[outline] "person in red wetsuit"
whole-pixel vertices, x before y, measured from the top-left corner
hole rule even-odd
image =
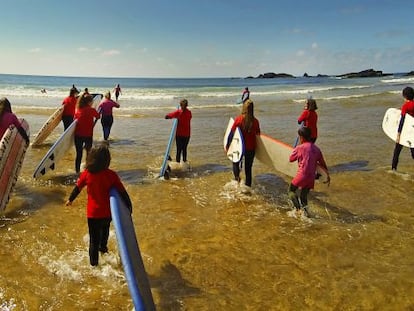
[[[26,142],[27,146],[30,143],[29,138],[26,132],[22,126],[16,115],[12,113],[10,101],[6,98],[4,97],[0,99],[0,139],[1,139],[9,127],[13,125],[15,126],[20,134]]]
[[[98,265],[99,257],[99,252],[104,253],[108,252],[107,244],[108,240],[111,218],[109,192],[112,187],[117,189],[121,197],[132,213],[132,204],[130,198],[117,173],[109,168],[111,157],[107,146],[102,144],[91,149],[87,157],[85,170],[80,175],[66,204],[67,206],[71,205],[82,189],[86,186],[88,195],[86,212],[89,231],[89,250],[90,264],[94,266]]]
[[[75,132],[75,142],[76,154],[75,167],[76,173],[79,173],[82,159],[83,150],[85,147],[87,155],[92,146],[93,140],[93,130],[95,123],[95,119],[99,119],[100,117],[99,113],[91,106],[93,102],[93,97],[88,94],[84,93],[79,96],[74,117],[77,121]]]
[[[403,147],[404,146],[399,143],[400,139],[400,135],[404,124],[406,113],[414,117],[414,89],[411,87],[407,87],[403,89],[402,94],[405,100],[401,108],[401,116],[399,124],[395,147],[392,162],[392,170],[397,170],[399,160],[399,156]],[[414,148],[410,148],[411,154],[414,160]]]
[[[239,127],[242,133],[244,142],[244,150],[245,172],[246,178],[245,185],[251,187],[252,181],[252,168],[255,155],[256,143],[256,136],[260,134],[260,127],[259,122],[254,116],[254,103],[249,98],[243,103],[242,112],[240,116],[236,117],[227,140],[226,150],[228,150],[234,135],[236,128]],[[243,160],[242,158],[239,162],[233,163],[233,173],[236,181],[240,182],[240,167]]]
[[[303,126],[308,127],[311,131],[311,142],[316,142],[316,140],[318,136],[317,126],[318,116],[316,112],[317,108],[317,105],[315,100],[311,98],[308,98],[305,104],[303,112],[301,114],[298,119],[298,124],[303,124]]]
[[[112,110],[115,106],[115,108],[119,108],[120,106],[118,103],[111,100],[111,92],[106,92],[105,97],[99,105],[97,110],[99,111],[102,117],[101,118],[101,122],[103,130],[103,134],[104,140],[108,140],[113,122],[113,117]]]
[[[187,162],[187,147],[190,139],[191,133],[191,123],[192,115],[191,111],[187,108],[188,106],[188,102],[185,98],[180,101],[180,108],[166,115],[164,119],[169,119],[174,118],[178,119],[178,122],[176,134],[176,162],[180,163],[181,155],[182,153],[183,162]]]
[[[62,121],[64,126],[64,130],[66,130],[70,125],[73,121],[76,107],[77,99],[76,97],[79,93],[76,87],[72,87],[69,92],[69,96],[64,99],[62,103],[63,107],[64,105],[64,110],[62,116]]]
[[[289,187],[288,194],[289,199],[291,200],[297,212],[302,211],[306,217],[308,213],[307,208],[308,201],[307,197],[310,190],[314,188],[316,173],[316,169],[318,164],[327,170],[327,166],[321,151],[311,140],[311,130],[306,127],[301,127],[298,131],[300,142],[298,146],[294,148],[289,158],[290,162],[298,161],[298,170],[296,175],[291,182]],[[329,174],[327,182],[329,185],[330,179]],[[300,189],[300,194],[298,197],[298,189]]]

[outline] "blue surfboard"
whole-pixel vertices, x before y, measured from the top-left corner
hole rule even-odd
[[[166,173],[166,171],[168,167],[168,162],[170,158],[170,153],[175,139],[178,122],[178,119],[174,118],[173,121],[171,130],[166,150],[164,156],[160,172],[159,177],[164,177]]]
[[[135,310],[150,311],[155,309],[151,290],[139,248],[131,215],[129,210],[123,201],[116,189],[112,188],[110,191],[110,205],[112,218],[115,228],[119,251],[125,274],[128,286]]]

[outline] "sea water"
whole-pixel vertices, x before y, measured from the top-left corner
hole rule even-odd
[[[413,191],[414,165],[407,148],[403,149],[397,174],[391,171],[391,161],[394,144],[381,130],[382,117],[388,107],[400,107],[403,101],[401,90],[408,85],[413,86],[414,79],[398,75],[384,78],[340,79],[333,77],[282,79],[159,79],[55,77],[0,75],[0,96],[8,97],[16,114],[29,122],[32,137],[67,95],[73,83],[81,90],[87,86],[92,94],[112,91],[117,82],[121,84],[120,108],[114,110],[114,125],[110,136],[111,168],[118,172],[132,199],[135,227],[157,310],[401,310],[414,308],[414,263],[412,258],[414,233]],[[74,150],[70,151],[55,170],[38,180],[31,178],[35,167],[64,129],[60,124],[42,146],[28,149],[19,179],[4,214],[0,217],[0,310],[129,310],[133,307],[118,253],[115,234],[111,225],[109,253],[101,256],[99,266],[94,268],[89,265],[85,189],[70,207],[64,206],[77,177],[74,171]],[[331,186],[317,183],[309,198],[310,219],[291,218],[286,192],[291,179],[255,160],[253,168],[253,187],[249,192],[233,180],[230,161],[225,156],[222,143],[228,119],[241,113],[236,103],[246,85],[250,90],[262,132],[292,145],[297,137],[297,121],[307,97],[311,96],[318,102],[319,134],[317,143],[324,155],[331,174]],[[191,140],[188,149],[189,169],[173,173],[169,180],[158,179],[158,175],[172,122],[164,119],[165,114],[175,109],[181,98],[187,98],[193,115]],[[98,121],[94,136],[96,142],[102,140],[102,129]]]

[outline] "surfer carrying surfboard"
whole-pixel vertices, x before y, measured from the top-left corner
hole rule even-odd
[[[64,126],[64,130],[66,130],[70,125],[73,121],[76,107],[77,100],[76,96],[79,94],[78,90],[74,87],[72,87],[69,92],[69,96],[64,99],[62,103],[64,107],[63,113],[62,116],[62,121]]]
[[[83,94],[79,96],[74,117],[77,121],[75,132],[75,141],[76,155],[75,166],[76,174],[80,172],[81,161],[82,161],[83,150],[85,147],[87,155],[92,146],[93,140],[93,130],[95,123],[95,119],[99,119],[100,117],[99,113],[91,106],[93,102],[93,97],[87,93],[83,93]]]
[[[407,113],[414,117],[414,89],[411,87],[405,87],[402,92],[402,95],[405,99],[404,103],[401,108],[401,116],[397,132],[396,142],[393,155],[392,164],[392,170],[397,170],[399,160],[399,156],[403,147],[400,143],[400,136],[404,125],[405,117]],[[414,148],[410,148],[411,154],[414,160]]]
[[[25,140],[27,145],[29,145],[30,141],[28,136],[26,132],[22,126],[20,122],[14,113],[12,113],[10,101],[6,98],[4,97],[0,99],[0,139],[2,138],[4,134],[11,125],[14,125],[20,134]]]
[[[311,142],[311,130],[306,127],[301,127],[298,131],[300,142],[298,146],[294,148],[289,158],[290,162],[298,161],[298,169],[296,175],[291,182],[289,186],[288,195],[289,198],[292,202],[297,212],[302,211],[307,217],[308,194],[314,187],[316,173],[318,164],[327,171],[327,166],[321,151],[315,144]],[[328,172],[327,183],[330,184],[330,177]],[[301,194],[298,196],[298,191]]]
[[[177,118],[178,122],[176,133],[176,162],[180,163],[181,155],[182,153],[183,162],[187,162],[187,147],[190,139],[191,133],[191,123],[192,115],[191,111],[187,108],[188,106],[188,102],[185,98],[180,101],[180,108],[166,115],[164,119],[168,119]]]
[[[132,213],[132,204],[129,196],[117,173],[109,168],[111,158],[109,150],[106,145],[102,144],[91,149],[87,157],[85,170],[81,173],[71,194],[65,205],[69,207],[86,185],[88,196],[87,203],[87,212],[86,210],[89,232],[89,250],[90,264],[97,267],[99,260],[99,252],[104,253],[108,252],[107,244],[108,240],[111,219],[111,215],[109,194],[112,187],[116,189],[130,211]]]
[[[253,161],[255,156],[256,142],[256,136],[260,134],[260,127],[259,122],[254,116],[254,105],[252,100],[248,99],[243,103],[242,109],[242,113],[235,120],[232,127],[227,140],[226,151],[227,151],[230,145],[233,138],[234,133],[237,127],[239,127],[242,133],[244,142],[244,155],[246,182],[245,181],[246,186],[251,187],[252,181],[252,171]],[[240,182],[240,169],[243,159],[243,158],[238,162],[233,162],[233,173],[236,181]]]

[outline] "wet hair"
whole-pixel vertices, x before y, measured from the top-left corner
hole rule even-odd
[[[109,150],[106,144],[100,144],[95,146],[89,151],[89,152],[86,159],[86,169],[91,173],[96,173],[104,170],[108,168],[109,168],[111,157]]]
[[[188,105],[188,101],[186,99],[182,99],[180,102],[180,106],[181,108],[183,104],[186,108]]]
[[[71,88],[69,94],[69,96],[74,96],[78,94],[79,93],[77,89],[75,88]]]
[[[308,106],[308,110],[313,111],[318,109],[316,102],[313,98],[309,98],[308,100],[307,98],[307,103],[306,103]]]
[[[403,97],[408,100],[413,100],[414,98],[414,89],[411,87],[405,87],[402,92]]]
[[[79,97],[77,101],[77,103],[76,107],[78,108],[82,108],[88,106],[92,101],[93,103],[93,97],[90,95],[86,93],[82,93]]]
[[[11,107],[11,105],[9,101],[6,97],[2,97],[4,98],[0,98],[0,116],[2,116],[4,112],[12,112]]]
[[[252,100],[248,99],[244,101],[242,108],[242,114],[244,117],[243,124],[242,126],[244,131],[250,132],[252,128],[254,117],[254,104]]]
[[[298,135],[302,137],[305,141],[310,141],[311,139],[311,132],[310,128],[306,127],[300,127],[298,131]]]

